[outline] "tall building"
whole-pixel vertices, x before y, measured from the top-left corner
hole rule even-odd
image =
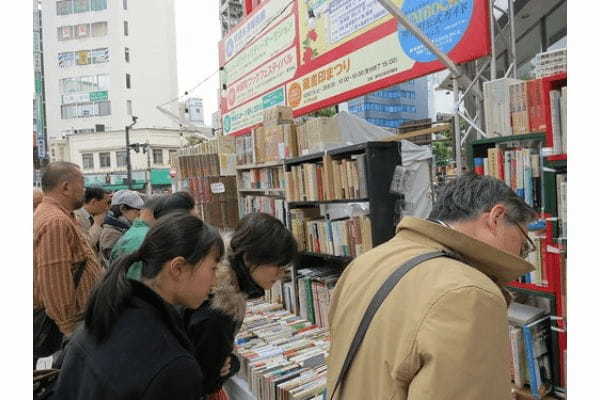
[[[245,3],[243,5],[242,0],[220,0],[220,18],[221,24],[222,36],[225,36],[234,26],[238,24],[244,15],[244,11]]]
[[[149,0],[139,1],[117,0],[42,0],[43,21],[42,26],[43,36],[44,76],[47,128],[49,137],[60,137],[67,134],[71,134],[121,130],[132,121],[131,114],[138,117],[136,128],[172,128],[176,126],[171,119],[157,110],[156,106],[176,98],[178,93],[175,34],[174,0]]]
[[[33,102],[33,128],[35,148],[34,158],[35,162],[35,167],[38,168],[44,165],[48,158],[47,145],[48,147],[47,139],[45,111],[44,80],[44,69],[42,31],[42,23],[41,0],[33,0],[33,46],[34,76],[35,90]]]
[[[388,128],[396,128],[408,121],[415,120],[424,119],[428,117],[428,106],[429,108],[427,78],[424,77],[387,88],[383,90],[371,93],[348,101],[348,111],[362,118],[375,125]]]

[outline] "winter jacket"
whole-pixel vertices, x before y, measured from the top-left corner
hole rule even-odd
[[[399,225],[394,238],[357,258],[345,269],[334,290],[329,312],[331,335],[331,348],[328,364],[327,389],[330,396],[355,333],[368,304],[387,277],[401,265],[416,255],[444,249],[458,253],[465,262],[447,258],[438,258],[424,262],[405,275],[385,300],[374,317],[348,374],[342,392],[337,392],[336,399],[435,400],[505,400],[511,397],[508,344],[507,298],[502,285],[532,270],[532,266],[524,260],[447,227],[417,218],[405,217]]]
[[[105,219],[102,228],[99,239],[99,257],[102,261],[105,267],[108,268],[110,264],[110,257],[112,249],[121,236],[129,229],[131,225],[129,221],[123,216],[116,218],[110,212]]]
[[[140,219],[136,219],[131,226],[118,240],[112,248],[111,257],[111,264],[124,255],[128,255],[138,250],[141,246],[150,228],[150,227],[147,223]],[[141,280],[142,261],[138,261],[133,264],[128,270],[127,277],[132,279]]]
[[[238,279],[233,271],[229,266],[227,262],[223,262],[218,268],[216,278],[217,282],[209,300],[205,301],[197,310],[186,310],[184,319],[188,334],[195,347],[195,355],[206,377],[206,385],[207,393],[214,393],[220,388],[226,380],[237,373],[240,367],[239,361],[236,356],[232,354],[234,346],[234,339],[240,328],[244,318],[245,313],[247,296],[239,288]],[[220,377],[220,371],[227,357],[231,357],[231,368],[228,376]]]
[[[200,368],[192,353],[192,345],[186,333],[179,313],[152,290],[140,282],[132,281],[133,289],[133,297],[110,332],[108,338],[100,343],[83,327],[75,334],[67,347],[65,357],[52,399],[71,400],[89,400],[94,399],[129,400],[133,399],[156,400],[198,400],[202,398],[204,378]]]

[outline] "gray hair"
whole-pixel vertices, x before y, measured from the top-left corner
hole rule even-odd
[[[496,204],[503,204],[507,209],[506,218],[512,223],[519,224],[528,223],[537,218],[537,212],[503,182],[493,177],[469,174],[457,178],[442,188],[434,204],[429,218],[451,223],[473,219],[484,213],[490,211]]]
[[[77,165],[70,162],[58,161],[60,162],[54,162],[49,164],[44,171],[41,180],[42,192],[47,193],[53,190],[62,182],[72,180],[75,176],[75,172],[81,168]]]

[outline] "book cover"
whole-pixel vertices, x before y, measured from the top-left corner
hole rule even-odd
[[[477,175],[484,175],[484,159],[480,157],[477,157],[473,159],[474,167],[474,173]]]
[[[560,90],[550,90],[550,108],[552,127],[553,149],[553,154],[561,154],[562,152],[561,122],[560,117]]]
[[[562,152],[567,154],[567,86],[561,87],[560,108],[561,125],[562,141]]]

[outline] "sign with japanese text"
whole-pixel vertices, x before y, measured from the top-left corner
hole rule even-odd
[[[241,21],[221,42],[219,46],[222,87],[220,105],[225,134],[243,134],[262,122],[263,109],[285,103],[294,109],[294,116],[298,116],[446,68],[413,34],[409,32],[375,0],[268,0],[263,2]],[[466,62],[490,54],[488,1],[484,0],[393,0],[405,16],[425,33],[431,41],[456,63]]]

